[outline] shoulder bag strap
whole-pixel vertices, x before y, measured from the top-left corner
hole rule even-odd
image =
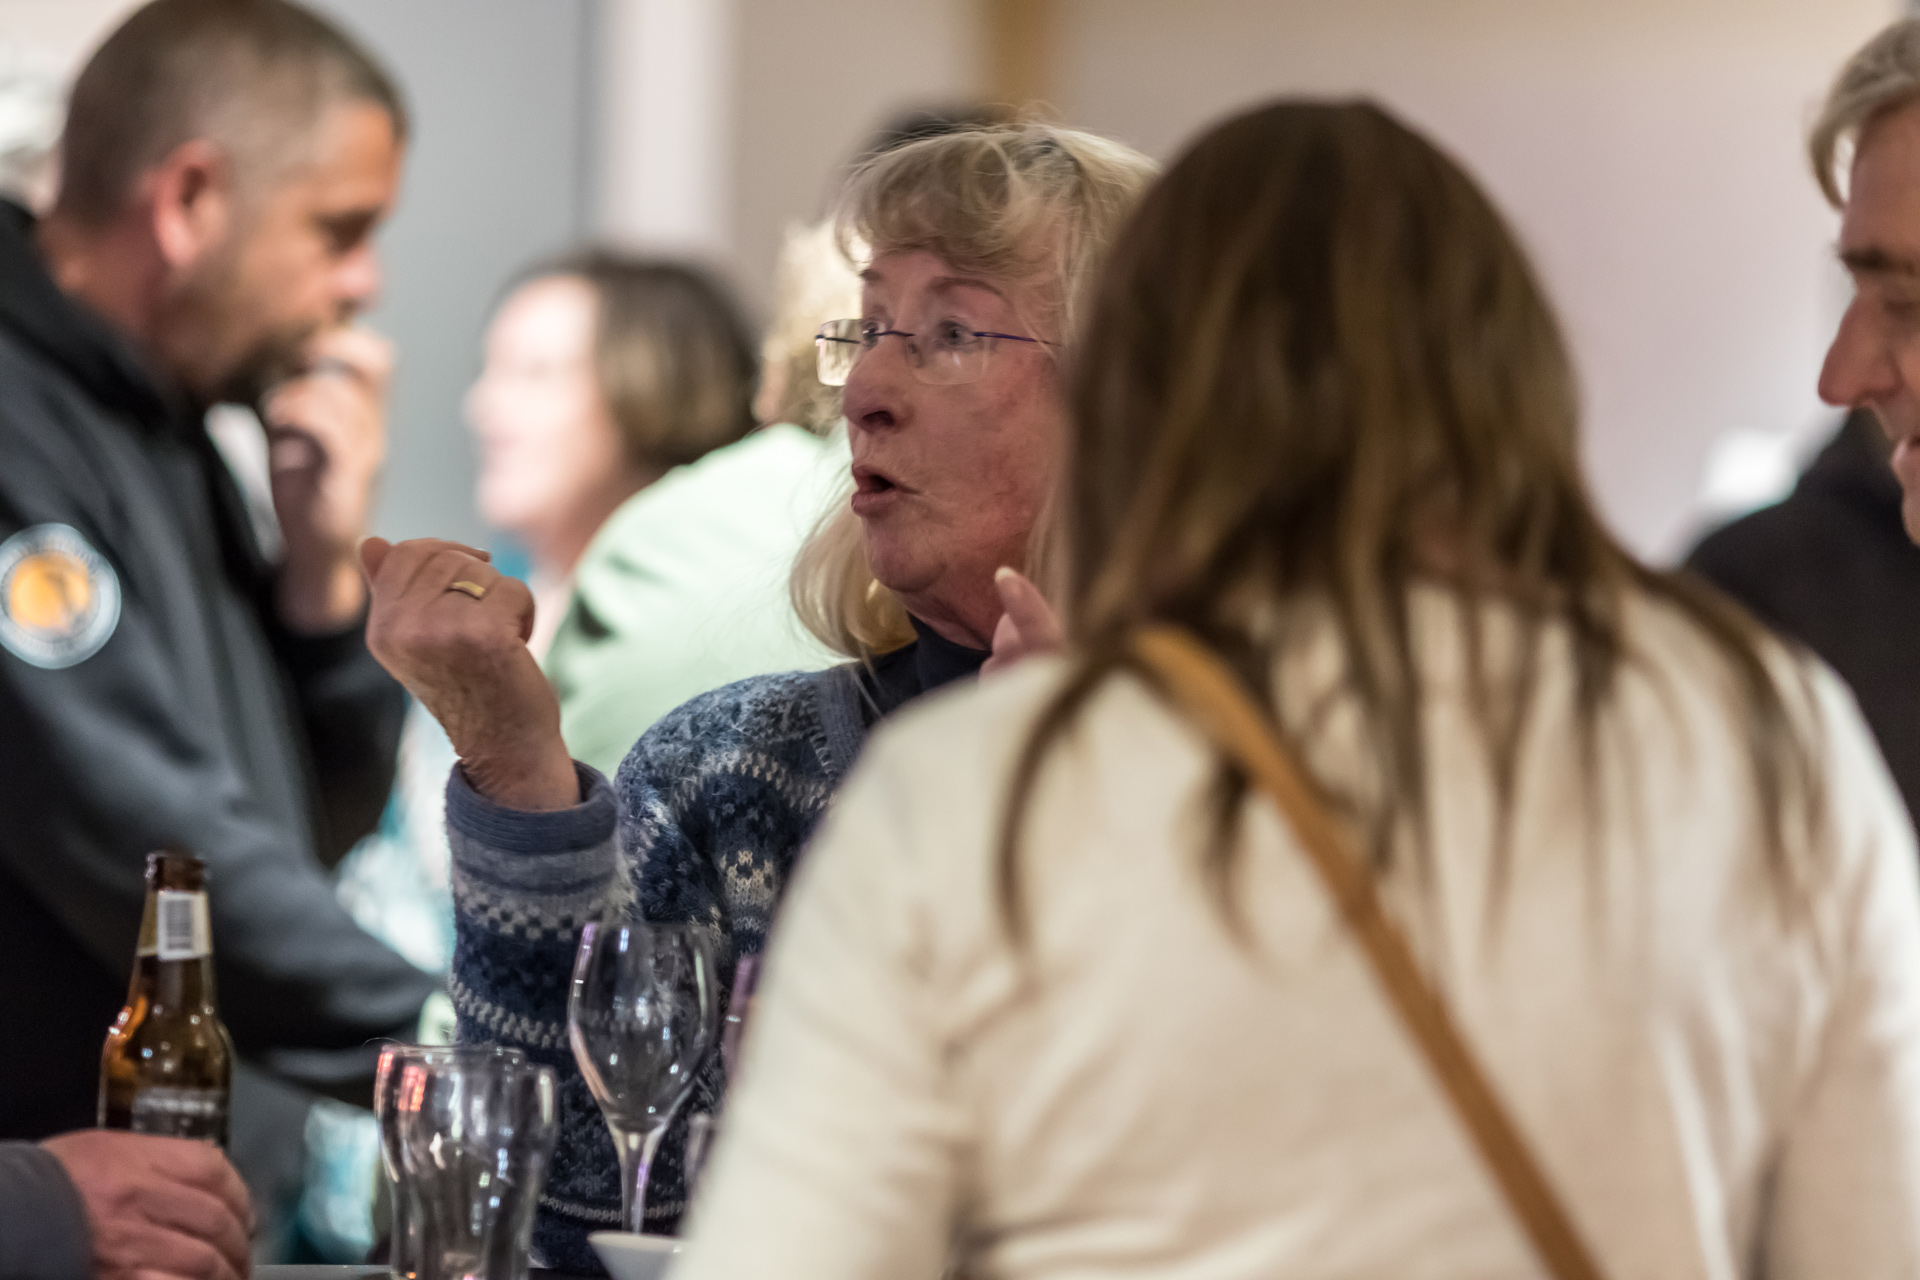
[[[1601,1274],[1522,1137],[1453,1021],[1442,997],[1429,985],[1400,931],[1381,906],[1370,867],[1352,848],[1346,831],[1316,794],[1233,672],[1191,634],[1177,627],[1154,626],[1137,634],[1133,651],[1159,679],[1166,694],[1276,802],[1368,958],[1382,988],[1430,1064],[1503,1194],[1556,1280],[1601,1280]]]

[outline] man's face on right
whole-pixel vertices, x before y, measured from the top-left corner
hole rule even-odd
[[[386,112],[369,103],[346,102],[328,108],[307,143],[311,158],[244,202],[229,241],[177,283],[171,308],[180,323],[172,327],[175,367],[189,371],[193,390],[205,399],[255,403],[272,385],[302,370],[307,342],[320,331],[342,323],[374,301],[381,281],[371,235],[390,210],[397,193],[402,152]]]
[[[1892,465],[1904,491],[1903,520],[1910,538],[1920,543],[1920,101],[1899,107],[1864,131],[1856,148],[1842,221],[1838,254],[1855,282],[1855,293],[1824,363],[1818,387],[1822,398],[1834,405],[1872,410],[1893,446]]]

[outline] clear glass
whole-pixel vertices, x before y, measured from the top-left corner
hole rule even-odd
[[[420,1280],[526,1280],[533,1220],[558,1129],[557,1083],[553,1070],[502,1055],[401,1060],[389,1101],[397,1121],[399,1160],[412,1194]]]
[[[654,1156],[674,1114],[687,1098],[717,1034],[716,966],[705,934],[690,924],[631,924],[590,924],[584,929],[576,957],[569,1004],[569,1038],[575,1058],[612,1134],[622,1169],[622,1220],[625,1230],[643,1232],[647,1179]]]
[[[1038,338],[973,329],[951,319],[924,325],[925,332],[909,332],[888,328],[872,320],[848,319],[827,322],[816,335],[817,375],[823,386],[843,386],[861,357],[876,348],[883,337],[900,338],[906,360],[916,380],[927,385],[958,385],[977,381],[983,374],[994,343],[1002,340],[1042,346],[1052,345]]]
[[[400,1148],[400,1114],[395,1102],[407,1063],[444,1063],[497,1060],[525,1063],[521,1050],[495,1046],[430,1046],[390,1044],[383,1046],[379,1057],[372,1105],[380,1128],[382,1165],[389,1184],[390,1225],[388,1234],[390,1274],[397,1280],[418,1280],[421,1269],[421,1243],[414,1182],[405,1169]]]

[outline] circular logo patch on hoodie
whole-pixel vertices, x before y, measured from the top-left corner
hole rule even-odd
[[[47,523],[30,527],[0,543],[0,644],[17,657],[42,669],[62,669],[79,663],[94,655],[112,635],[120,616],[122,590],[112,566],[78,532],[67,525]]]

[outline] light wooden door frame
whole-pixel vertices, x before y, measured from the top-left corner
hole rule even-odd
[[[1054,77],[1058,18],[1056,0],[976,0],[984,52],[983,83],[986,101],[1024,111],[1035,110],[1049,114],[1057,88]]]

